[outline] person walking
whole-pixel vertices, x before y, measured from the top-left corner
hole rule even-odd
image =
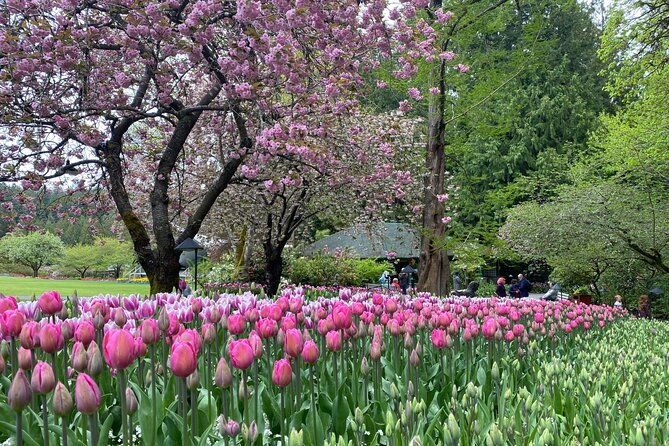
[[[458,271],[455,271],[453,275],[453,291],[457,291],[462,289],[462,282]]]
[[[518,282],[519,298],[528,297],[531,290],[531,285],[529,281],[530,280],[527,280],[523,274],[519,274],[518,277]]]

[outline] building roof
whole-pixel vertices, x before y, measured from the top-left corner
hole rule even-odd
[[[309,255],[319,252],[332,252],[343,249],[361,258],[385,258],[390,251],[394,251],[397,258],[419,258],[420,236],[418,230],[406,224],[398,223],[374,222],[365,224],[356,225],[326,237],[308,246],[305,250],[305,254]]]

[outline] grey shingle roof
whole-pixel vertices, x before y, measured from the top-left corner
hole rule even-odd
[[[398,223],[375,222],[362,225],[357,225],[326,237],[308,246],[305,250],[305,254],[310,255],[316,252],[323,251],[333,252],[337,249],[345,249],[362,258],[385,258],[389,251],[395,251],[398,258],[419,258],[420,235],[418,231],[410,225]]]

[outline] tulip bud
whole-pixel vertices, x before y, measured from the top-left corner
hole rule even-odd
[[[303,432],[301,429],[299,432],[294,429],[296,428],[293,428],[290,433],[288,442],[288,446],[302,446],[304,445],[303,436]]]
[[[96,331],[97,330],[102,330],[104,326],[105,322],[104,317],[99,311],[94,315],[92,323]]]
[[[203,340],[205,344],[209,345],[213,344],[216,340],[217,335],[216,330],[216,328],[210,323],[205,325],[203,328]]]
[[[138,407],[138,402],[135,394],[130,387],[127,387],[125,393],[126,406],[126,410],[129,415],[133,415],[137,411]]]
[[[399,396],[399,391],[397,387],[393,381],[390,386],[390,396],[393,400],[398,398]]]
[[[87,370],[88,374],[94,377],[98,376],[102,372],[103,368],[103,364],[102,355],[96,343],[94,341],[90,343],[87,352],[88,359]]]
[[[166,307],[163,306],[159,314],[158,321],[158,325],[159,329],[163,332],[166,332],[169,328],[170,324],[169,315],[167,311]]]
[[[221,314],[217,307],[215,307],[210,310],[208,320],[213,324],[217,324],[220,322],[221,318]]]
[[[19,368],[10,386],[7,396],[7,400],[8,404],[15,412],[19,413],[30,403],[32,395],[31,388],[23,370]]]
[[[231,385],[232,381],[232,374],[227,362],[224,357],[221,357],[218,363],[215,374],[215,385],[220,388],[227,388]]]
[[[200,382],[200,378],[197,369],[186,378],[187,389],[192,390],[197,389],[198,386],[199,388]]]
[[[290,364],[288,360],[284,359],[281,359],[275,362],[273,371],[272,376],[272,382],[276,385],[280,387],[285,387],[289,385],[292,381],[292,369]]]
[[[89,415],[95,413],[99,408],[101,400],[100,390],[95,381],[88,375],[83,373],[82,373],[78,375],[75,385],[75,400],[78,410],[82,413]]]
[[[31,388],[33,392],[42,395],[49,393],[55,386],[55,376],[52,368],[48,363],[40,361],[36,364],[31,377]]]
[[[420,359],[415,349],[413,350],[412,351],[410,357],[410,364],[415,367],[419,365],[420,361]]]
[[[236,421],[232,420],[228,420],[226,424],[224,426],[224,430],[227,435],[231,437],[235,437],[239,434],[240,430],[240,426],[239,425]]]
[[[18,363],[20,368],[29,371],[32,367],[32,360],[31,351],[20,347],[18,353]]]
[[[62,382],[58,382],[55,387],[52,400],[52,407],[55,414],[60,417],[64,417],[70,413],[73,407],[73,402],[71,394],[63,384]]]
[[[409,397],[412,397],[414,394],[415,389],[414,386],[413,381],[409,381],[409,383],[407,387],[407,392]]]
[[[258,429],[257,424],[255,420],[253,420],[250,425],[247,432],[246,436],[244,436],[244,439],[247,444],[254,444],[258,436]]]
[[[239,382],[238,391],[238,399],[241,401],[247,401],[250,397],[250,390],[247,384],[244,380],[240,380]]]
[[[499,368],[496,361],[494,361],[492,367],[491,372],[491,376],[494,381],[499,381],[500,373]]]
[[[371,367],[370,367],[366,358],[367,357],[363,357],[360,368],[361,372],[363,376],[367,376],[371,370]]]
[[[357,406],[354,413],[355,417],[354,418],[357,423],[361,426],[364,426],[365,424],[364,416],[362,410],[358,407]]]

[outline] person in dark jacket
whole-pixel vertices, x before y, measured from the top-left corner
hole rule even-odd
[[[523,274],[519,274],[518,277],[518,281],[519,297],[521,298],[525,297],[529,297],[529,293],[531,288],[531,285],[529,281],[525,278]]]
[[[520,293],[518,288],[517,281],[516,279],[512,279],[510,283],[509,291],[508,292],[510,297],[513,298],[518,298],[520,297]]]
[[[507,295],[505,285],[505,279],[504,277],[500,277],[497,281],[496,294],[499,297],[506,297]]]

